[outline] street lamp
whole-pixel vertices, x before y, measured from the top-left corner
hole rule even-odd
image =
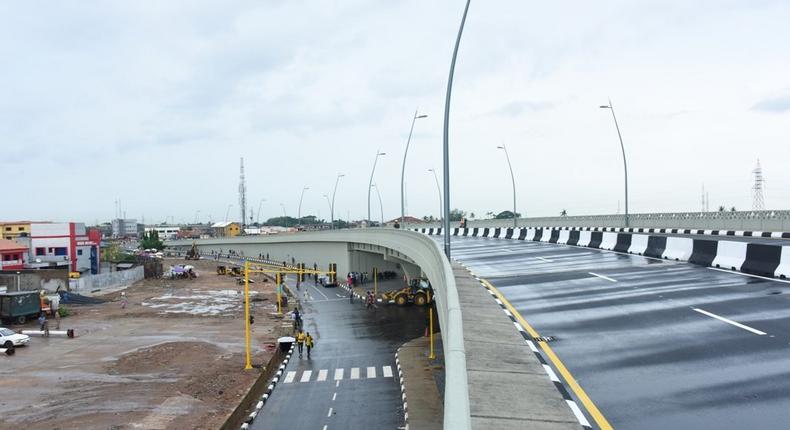
[[[330,214],[332,211],[332,204],[330,198],[327,194],[322,195],[324,196],[327,201],[328,205],[330,209]],[[332,219],[330,225],[332,229],[333,227],[333,221]]]
[[[285,206],[281,201],[280,205],[283,211],[284,218],[284,222],[286,229],[288,226],[287,214],[286,211]]]
[[[375,185],[377,184],[371,184],[372,188],[375,188],[378,196],[378,198],[380,205],[381,222],[380,227],[384,227],[383,205],[383,204],[379,190],[379,188]]]
[[[346,176],[343,174],[338,173],[332,195],[332,200],[330,206],[330,216],[332,228],[334,229],[334,211],[335,197],[339,180],[340,178]]]
[[[301,224],[301,210],[302,202],[305,191],[310,189],[309,187],[305,186],[302,190],[300,197],[298,208],[297,219],[299,224]]]
[[[629,227],[629,215],[628,192],[628,176],[626,156],[623,142],[621,134],[611,99],[609,99],[609,105],[601,105],[600,108],[605,109],[610,109],[612,113],[618,136],[620,142],[623,159],[624,171],[625,197],[625,227]]]
[[[387,154],[378,150],[374,161],[373,167],[370,178],[367,199],[367,222],[369,223],[371,222],[370,207],[370,196],[371,190],[373,183],[373,179],[378,158]]]
[[[440,219],[441,221],[442,211],[442,198],[441,189],[439,185],[438,178],[435,169],[431,168],[432,169],[428,169],[428,172],[432,172],[434,177],[437,189],[438,195],[440,212],[439,213]]]
[[[505,145],[503,143],[501,146],[497,146],[498,149],[502,149],[505,153],[510,172],[511,176],[513,192],[513,227],[517,229],[517,223],[516,200],[516,188],[515,184],[514,175],[508,152]]]
[[[260,199],[260,200],[257,213],[256,224],[260,225],[259,218],[260,220],[260,215],[262,204],[262,203],[266,201],[266,199],[264,198]]]
[[[416,119],[420,119],[428,117],[426,115],[418,115],[418,108],[415,112],[407,141],[407,144],[404,153],[402,166],[401,185],[401,224],[404,224],[405,220],[405,171],[406,159]]]
[[[463,30],[471,0],[467,0],[455,44],[449,74],[447,87],[444,116],[443,139],[443,171],[444,193],[444,224],[443,228],[444,240],[444,250],[446,256],[449,260],[451,256],[450,241],[450,198],[449,183],[450,179],[449,172],[449,113],[454,73],[458,50]]]

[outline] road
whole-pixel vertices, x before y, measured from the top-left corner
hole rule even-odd
[[[343,429],[397,429],[405,426],[401,395],[394,355],[398,347],[407,341],[422,335],[425,322],[424,309],[411,306],[403,308],[379,304],[377,309],[368,311],[358,299],[353,305],[349,303],[348,294],[344,289],[308,286],[311,299],[304,304],[304,327],[317,341],[311,360],[304,354],[302,358],[295,354],[290,361],[281,380],[263,409],[261,415],[253,421],[252,429],[315,429],[320,430]]]
[[[453,237],[453,257],[496,286],[540,335],[557,337],[550,345],[615,429],[787,429],[790,416],[790,302],[788,282],[773,281],[676,262],[672,262],[585,248],[515,240]]]

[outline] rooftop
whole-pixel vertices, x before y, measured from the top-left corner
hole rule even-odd
[[[0,239],[0,251],[24,250],[28,249],[27,247],[12,240]]]

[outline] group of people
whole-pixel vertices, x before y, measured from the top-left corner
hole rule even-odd
[[[298,307],[295,307],[291,314],[291,316],[294,322],[294,332],[296,333],[295,337],[300,358],[302,358],[305,346],[307,350],[307,358],[311,359],[311,351],[314,346],[314,340],[309,332],[305,332],[303,329],[303,322]]]
[[[347,286],[352,287],[358,285],[364,285],[368,278],[368,272],[359,273],[361,272],[349,272],[347,275]]]

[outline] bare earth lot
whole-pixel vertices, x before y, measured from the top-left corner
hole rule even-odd
[[[215,429],[221,426],[260,373],[259,369],[244,371],[244,341],[242,296],[234,278],[215,275],[216,261],[188,262],[196,267],[200,276],[193,280],[144,280],[125,290],[129,300],[128,308],[121,309],[118,292],[100,297],[111,301],[96,305],[68,306],[74,315],[62,319],[61,328],[74,328],[77,335],[76,339],[53,338],[33,338],[27,347],[18,348],[14,357],[0,356],[0,429]],[[253,364],[259,365],[269,360],[280,323],[270,316],[276,300],[271,283],[258,276],[252,285],[255,322],[253,326]],[[11,326],[15,331],[35,326]],[[165,264],[180,263],[184,260],[166,260]]]

